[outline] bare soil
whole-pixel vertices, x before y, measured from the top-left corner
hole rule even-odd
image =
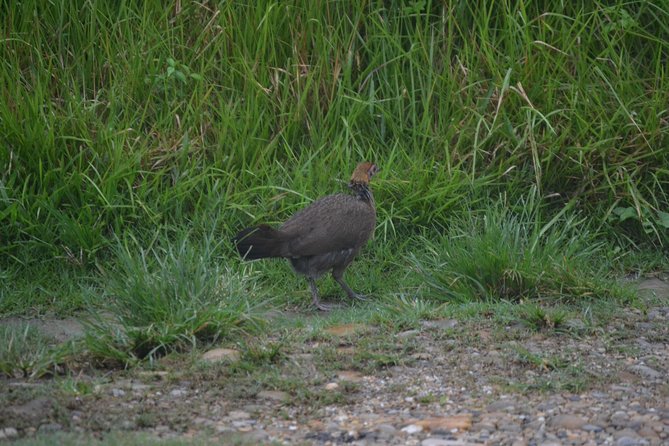
[[[198,356],[166,356],[155,364],[132,371],[84,369],[80,374],[38,380],[6,379],[0,382],[0,438],[26,439],[65,434],[103,437],[112,432],[143,433],[156,438],[205,439],[242,444],[419,444],[423,445],[502,444],[516,445],[609,444],[620,446],[669,444],[669,283],[653,277],[639,283],[642,305],[611,310],[611,314],[600,318],[596,309],[554,327],[530,328],[524,323],[501,325],[492,316],[463,320],[424,321],[419,327],[398,332],[387,327],[356,325],[333,327],[331,331],[311,330],[308,320],[298,332],[282,331],[232,347],[242,350],[242,360],[205,363]],[[76,320],[30,320],[57,342],[81,335],[82,329]],[[3,324],[17,323],[17,319],[8,319]]]

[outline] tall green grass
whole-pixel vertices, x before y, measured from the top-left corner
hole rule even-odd
[[[95,264],[115,261],[110,249],[117,233],[143,234],[164,226],[206,227],[213,218],[222,240],[252,221],[278,222],[316,196],[340,189],[357,161],[371,158],[383,168],[374,185],[379,215],[379,236],[386,244],[441,227],[502,193],[519,198],[533,186],[547,205],[546,221],[568,201],[600,229],[601,233],[628,246],[665,246],[669,240],[669,121],[667,116],[669,29],[668,10],[651,1],[563,2],[557,0],[478,2],[315,1],[201,2],[172,0],[156,5],[142,2],[2,0],[0,6],[0,198],[0,266],[19,279],[46,264],[51,271],[71,270],[86,277]]]
[[[607,269],[610,268],[608,245],[601,242],[588,229],[583,218],[576,218],[567,206],[545,224],[542,217],[543,207],[529,195],[529,199],[512,204],[503,199],[481,212],[475,212],[455,220],[446,233],[421,241],[422,252],[410,255],[410,262],[425,282],[427,294],[439,301],[458,302],[484,301],[488,302],[507,301],[511,302],[534,301],[558,302],[598,298],[625,301],[633,297],[632,291],[616,283]]]
[[[388,171],[379,191],[384,217],[394,225],[407,221],[418,226],[447,220],[446,212],[469,186],[494,186],[518,193],[531,184],[560,202],[574,197],[600,221],[618,225],[614,209],[632,207],[635,219],[648,225],[627,229],[630,238],[666,242],[667,165],[666,54],[669,44],[668,11],[648,1],[565,5],[561,2],[418,2],[408,5],[383,2],[169,2],[159,7],[133,3],[25,1],[3,7],[4,42],[0,47],[2,161],[3,251],[16,256],[31,247],[61,254],[65,248],[91,256],[109,243],[110,230],[204,217],[213,208],[229,212],[229,226],[248,220],[250,212],[272,213],[259,207],[285,188],[312,196],[334,188],[330,178],[345,178],[352,165],[361,158],[374,158]],[[277,202],[281,216],[299,199],[299,195]]]

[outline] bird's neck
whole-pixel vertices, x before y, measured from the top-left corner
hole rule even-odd
[[[351,189],[358,199],[368,204],[373,208],[375,208],[375,204],[371,189],[369,188],[368,184],[362,183],[353,183],[353,182],[349,184],[349,188]]]

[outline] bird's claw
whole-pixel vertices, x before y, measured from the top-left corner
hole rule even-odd
[[[333,305],[329,305],[318,302],[314,304],[318,310],[326,312],[330,311],[335,308]]]

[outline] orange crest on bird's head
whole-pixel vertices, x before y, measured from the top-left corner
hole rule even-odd
[[[352,184],[369,184],[370,180],[379,170],[378,166],[376,164],[369,162],[362,162],[357,166],[352,175],[350,182]]]

